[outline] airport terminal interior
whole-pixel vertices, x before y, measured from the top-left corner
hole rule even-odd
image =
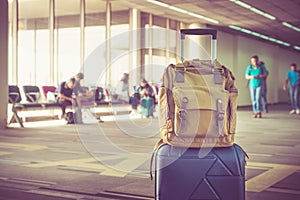
[[[155,199],[155,180],[150,180],[149,172],[153,167],[150,163],[154,145],[160,140],[160,105],[154,105],[153,116],[143,117],[139,108],[133,117],[132,106],[127,102],[119,101],[117,95],[117,87],[124,73],[129,75],[128,88],[129,96],[134,95],[135,89],[143,79],[151,85],[155,94],[155,102],[159,101],[158,91],[162,81],[162,77],[167,66],[193,59],[212,60],[215,53],[210,36],[186,36],[184,43],[180,42],[182,29],[210,29],[217,30],[216,56],[218,61],[232,72],[238,90],[237,113],[237,124],[235,136],[235,143],[241,146],[247,154],[245,180],[245,200],[300,200],[300,110],[292,106],[289,90],[283,89],[290,67],[295,63],[300,70],[300,0],[294,0],[135,0],[0,0],[0,98],[0,199],[51,199],[140,200]],[[81,109],[83,123],[66,124],[60,105],[56,101],[57,89],[62,82],[66,81],[81,72],[84,76],[80,83],[87,90],[98,93],[99,99],[94,99]],[[253,55],[259,56],[259,62],[263,62],[268,73],[265,84],[268,108],[262,111],[262,117],[253,116],[249,81],[245,79],[245,73]],[[224,199],[209,187],[205,190],[212,193],[208,199]],[[67,113],[76,110],[75,106],[67,106]],[[224,188],[232,186],[224,184]]]

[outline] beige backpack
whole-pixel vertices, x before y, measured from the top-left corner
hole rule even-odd
[[[231,71],[225,67],[221,65],[216,61],[212,65],[211,61],[206,61],[194,60],[174,65],[169,65],[165,70],[162,80],[162,84],[159,90],[159,100],[158,100],[160,112],[159,120],[160,124],[161,143],[167,143],[176,146],[190,147],[194,148],[207,147],[225,147],[233,145],[236,126],[236,116],[238,91],[234,83],[235,79]]]

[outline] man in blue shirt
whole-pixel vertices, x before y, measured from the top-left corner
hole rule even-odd
[[[300,114],[300,112],[298,104],[298,96],[299,78],[299,74],[296,69],[297,68],[295,63],[293,63],[292,65],[291,63],[290,69],[287,73],[286,75],[286,79],[283,88],[284,92],[287,88],[288,83],[289,85],[289,91],[291,103],[292,109],[289,113],[290,114],[295,114],[293,113]]]
[[[260,118],[262,117],[261,112],[261,94],[264,84],[264,80],[267,76],[266,68],[264,66],[260,65],[258,56],[256,56],[256,55],[251,57],[251,63],[247,68],[245,74],[245,78],[250,81],[249,82],[250,94],[252,103],[253,117],[256,118]]]

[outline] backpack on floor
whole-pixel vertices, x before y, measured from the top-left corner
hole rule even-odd
[[[236,116],[238,91],[235,85],[235,79],[231,71],[216,61],[212,64],[211,61],[206,61],[195,60],[173,65],[169,65],[165,70],[162,80],[162,84],[159,90],[158,101],[160,112],[159,120],[160,124],[161,143],[166,143],[176,146],[180,146],[196,148],[205,147],[223,147],[232,146],[234,142],[234,136],[236,128]]]
[[[75,122],[74,117],[74,113],[72,112],[67,112],[66,117],[67,124],[74,124]]]

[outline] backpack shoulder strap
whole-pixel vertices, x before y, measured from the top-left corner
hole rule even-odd
[[[163,145],[164,144],[165,144],[161,138],[155,145],[151,156],[150,163],[150,179],[153,180],[153,164],[154,158],[159,147]]]
[[[172,124],[169,125],[171,126],[167,126],[167,121],[173,121],[175,117],[175,105],[172,92],[173,86],[174,76],[175,76],[174,72],[173,65],[169,65],[169,66],[165,68],[162,79],[161,80],[161,85],[159,89],[158,96],[159,111],[159,115],[161,119],[159,122],[162,124],[160,124],[161,130],[172,131],[174,127],[171,127]],[[161,132],[162,135],[162,131]]]
[[[226,79],[225,82],[225,88],[227,91],[237,93],[238,91],[238,90],[235,83],[235,77],[232,72],[232,71],[227,68],[224,66],[222,66],[222,67],[224,71],[225,79]]]
[[[262,75],[266,74],[265,73],[265,70],[261,65],[260,63],[258,66],[258,68],[259,68]]]
[[[252,72],[253,68],[252,64],[251,63],[249,67],[251,68],[249,68],[250,74]]]

